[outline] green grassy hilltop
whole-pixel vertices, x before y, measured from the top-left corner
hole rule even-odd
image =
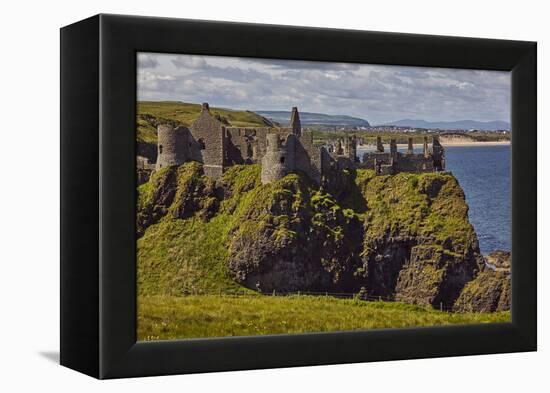
[[[138,142],[151,143],[156,145],[157,140],[156,131],[156,125],[160,123],[171,123],[186,126],[190,126],[196,118],[200,115],[202,105],[198,104],[185,103],[173,101],[141,101],[137,103],[137,138]],[[210,110],[214,115],[218,115],[226,122],[236,127],[250,127],[267,126],[272,124],[269,120],[251,111],[242,111],[218,108],[211,107]]]
[[[509,321],[510,312],[488,313],[452,313],[435,310],[431,307],[445,301],[446,292],[454,290],[445,280],[458,274],[468,274],[477,246],[474,230],[468,221],[464,195],[455,178],[449,174],[417,174],[403,173],[393,176],[376,176],[369,170],[342,173],[338,190],[321,190],[301,174],[291,174],[278,181],[261,185],[259,165],[233,166],[216,182],[202,174],[202,164],[190,162],[178,167],[166,168],[154,174],[149,182],[139,186],[137,261],[138,301],[138,339],[143,340],[305,332]],[[285,297],[273,296],[270,285],[321,292],[359,292],[364,286],[367,292],[419,303],[415,306],[397,302],[366,302],[361,300],[299,295]],[[379,261],[379,256],[390,251],[404,258]],[[256,281],[262,282],[262,296],[253,285]],[[407,272],[398,283],[396,275],[402,270]]]

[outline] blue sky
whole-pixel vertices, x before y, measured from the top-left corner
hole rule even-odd
[[[315,62],[224,57],[145,53],[138,53],[138,100],[171,100],[196,103],[209,102],[211,106],[250,110],[289,110],[293,106],[298,106],[301,111],[349,115],[363,118],[374,124],[408,118],[432,121],[451,121],[467,119],[482,121],[502,120],[510,121],[510,100],[511,76],[509,72],[356,64]]]

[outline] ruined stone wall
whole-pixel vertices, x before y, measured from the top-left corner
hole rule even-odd
[[[260,161],[265,154],[266,140],[266,136],[272,129],[268,127],[251,128],[237,127],[228,127],[226,130],[226,150],[225,165],[246,164],[262,162]]]
[[[147,143],[139,141],[138,141],[136,145],[136,154],[139,156],[147,157],[151,163],[156,163],[158,154],[158,148],[157,144]]]
[[[190,159],[196,161],[203,163],[204,171],[206,175],[215,178],[219,177],[223,173],[225,152],[226,145],[225,130],[223,123],[210,113],[209,109],[207,104],[203,104],[203,108],[201,113],[195,122],[191,125],[190,130],[191,137],[188,142],[188,147],[190,151]]]
[[[432,149],[433,161],[434,169],[438,170],[439,171],[445,170],[445,151],[442,145],[440,144],[438,135],[433,137]]]
[[[151,164],[148,158],[143,156],[136,156],[136,160],[137,184],[140,185],[148,181],[153,171],[155,170],[156,166],[155,164]]]
[[[433,172],[434,170],[433,160],[430,158],[425,158],[422,154],[404,155],[400,154],[398,158],[397,165],[397,171],[404,172],[414,172],[418,173],[425,172]]]
[[[302,126],[301,128],[301,123],[297,107],[293,107],[291,112],[290,125],[290,126],[292,133],[299,137],[300,135],[301,137]]]
[[[408,154],[396,153],[392,155],[392,153],[384,153],[372,152],[370,153],[364,153],[362,161],[359,165],[360,168],[376,170],[375,164],[375,160],[378,160],[380,164],[380,169],[386,171],[388,170],[383,168],[392,164],[392,156],[393,158],[393,170],[396,172],[411,172],[415,173],[430,172],[434,171],[433,161],[431,157],[426,158],[423,154]]]
[[[333,159],[334,165],[333,163],[333,167],[339,170],[351,169],[355,169],[356,165],[355,160],[353,160],[346,156],[335,156]]]
[[[320,147],[321,169],[321,176],[327,178],[329,177],[329,175],[334,168],[334,161],[331,154],[330,153],[325,147]]]
[[[344,140],[344,155],[353,162],[355,162],[357,157],[356,158],[357,150],[357,139],[354,135],[350,137],[345,137]]]
[[[137,155],[136,158],[136,168],[139,169],[154,170],[155,168],[155,164],[151,164],[149,158],[143,156]]]
[[[302,131],[301,135],[297,139],[295,154],[295,161],[296,169],[304,172],[314,181],[319,184],[321,181],[323,162],[322,163],[323,156],[320,149],[313,144],[313,135],[311,131]]]
[[[385,165],[389,165],[391,162],[391,153],[387,152],[368,152],[363,154],[362,161],[359,165],[360,168],[365,169],[375,169],[375,159],[379,160]]]

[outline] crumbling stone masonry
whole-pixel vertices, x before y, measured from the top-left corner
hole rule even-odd
[[[428,144],[428,138],[424,136],[423,151],[421,154],[415,154],[413,148],[413,138],[409,138],[407,152],[403,153],[398,152],[395,139],[390,139],[390,152],[386,153],[380,137],[377,138],[377,146],[376,151],[363,154],[362,161],[357,167],[368,169],[374,169],[377,174],[381,175],[394,174],[400,172],[411,172],[415,173],[441,171],[445,171],[445,154],[444,147],[440,144],[437,136],[434,135],[431,150]]]
[[[269,182],[282,177],[288,173],[298,170],[304,172],[313,180],[320,184],[322,173],[322,155],[320,149],[313,144],[313,136],[311,132],[302,130],[298,111],[295,106],[292,110],[290,127],[261,127],[253,128],[231,127],[220,118],[211,113],[208,104],[204,102],[200,115],[190,127],[174,127],[164,124],[158,126],[158,157],[156,166],[157,170],[167,166],[179,165],[187,161],[197,161],[203,163],[206,175],[217,178],[231,165],[262,163],[264,182]]]
[[[208,103],[203,103],[200,115],[189,128],[181,126],[177,127],[167,124],[158,125],[158,158],[155,166],[156,170],[169,166],[176,166],[188,161],[197,161],[203,164],[205,175],[215,178],[220,177],[227,168],[239,164],[251,164],[262,163],[261,179],[264,184],[279,179],[292,172],[299,171],[304,173],[317,184],[321,184],[323,178],[328,177],[329,171],[346,169],[365,168],[375,169],[378,174],[392,174],[398,171],[422,172],[444,169],[444,149],[435,138],[432,149],[428,153],[427,142],[424,154],[412,154],[412,140],[409,141],[409,150],[406,155],[397,152],[395,140],[390,141],[390,153],[386,153],[379,137],[376,152],[365,154],[361,163],[357,156],[357,137],[351,136],[342,138],[337,141],[336,146],[322,147],[314,146],[312,131],[302,130],[298,108],[292,107],[290,127],[232,127],[223,119],[211,113]],[[152,164],[146,163],[151,168]]]

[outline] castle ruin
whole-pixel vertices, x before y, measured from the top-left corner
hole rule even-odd
[[[406,154],[398,152],[395,140],[391,139],[389,152],[385,152],[380,138],[377,139],[377,148],[375,152],[365,153],[360,161],[357,155],[357,137],[347,136],[328,146],[314,146],[312,131],[302,129],[298,109],[293,107],[289,127],[232,127],[221,117],[211,113],[208,103],[203,103],[199,117],[189,127],[164,124],[158,125],[158,153],[156,165],[138,161],[138,169],[154,168],[158,170],[167,167],[180,165],[188,161],[197,161],[203,164],[205,175],[215,178],[220,177],[228,167],[240,164],[261,164],[261,180],[263,185],[298,171],[307,174],[309,178],[318,184],[333,171],[358,168],[373,169],[380,175],[401,172],[427,172],[444,170],[444,150],[435,136],[433,140],[432,149],[428,150],[427,137],[424,143],[424,152],[418,155],[413,152],[412,138],[409,138],[409,148]]]
[[[433,136],[431,150],[428,144],[428,137],[424,137],[423,146],[423,152],[419,154],[414,154],[413,142],[413,138],[409,137],[408,142],[407,151],[403,153],[398,152],[397,145],[395,139],[390,140],[389,152],[386,152],[379,136],[377,138],[376,151],[364,153],[362,159],[360,166],[362,168],[375,170],[376,174],[383,175],[394,174],[400,172],[411,172],[415,173],[441,171],[445,171],[445,159],[444,148],[439,142],[438,136]]]

